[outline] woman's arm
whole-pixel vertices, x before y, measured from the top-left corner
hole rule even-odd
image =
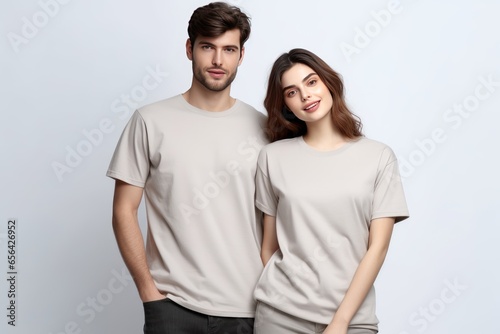
[[[276,217],[264,214],[263,223],[263,241],[261,251],[261,258],[264,265],[265,266],[271,257],[279,247],[277,236],[276,227]]]
[[[368,248],[367,252],[360,263],[356,271],[349,287],[332,321],[325,330],[323,334],[346,334],[348,326],[372,287],[385,259],[388,249],[395,221],[395,218],[378,218],[371,221]]]

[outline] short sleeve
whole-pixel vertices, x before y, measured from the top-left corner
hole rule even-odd
[[[117,144],[106,175],[114,179],[118,179],[127,183],[140,187],[144,187],[149,173],[150,165],[147,132],[146,124],[138,111],[135,112],[125,127]]]
[[[397,159],[393,152],[390,148],[386,148],[381,154],[375,186],[373,202],[372,219],[387,217],[395,218],[397,223],[409,217],[409,214],[403,187],[400,175]]]
[[[269,176],[268,155],[265,146],[260,152],[258,159],[256,175],[255,181],[256,187],[256,207],[263,212],[268,215],[272,216],[276,216],[277,206],[278,202],[278,198],[274,193],[272,184]]]

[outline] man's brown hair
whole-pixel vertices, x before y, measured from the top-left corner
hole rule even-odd
[[[248,39],[251,31],[250,18],[237,7],[224,2],[212,2],[207,5],[197,8],[193,13],[190,19],[188,27],[188,35],[192,45],[194,45],[196,38],[200,36],[209,37],[216,37],[222,35],[228,30],[239,29],[240,33],[240,50]]]

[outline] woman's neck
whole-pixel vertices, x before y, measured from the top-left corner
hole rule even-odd
[[[333,150],[339,148],[344,145],[348,141],[345,137],[341,135],[337,128],[335,126],[331,117],[325,117],[325,119],[315,122],[311,123],[307,123],[307,133],[303,137],[305,142],[312,147],[318,150],[325,151]]]

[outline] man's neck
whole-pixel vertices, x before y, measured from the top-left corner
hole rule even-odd
[[[218,92],[211,91],[207,89],[197,87],[193,84],[190,89],[183,94],[184,99],[193,106],[206,111],[215,112],[219,112],[227,110],[231,108],[234,104],[236,100],[230,96],[230,91],[229,87],[222,91]]]

